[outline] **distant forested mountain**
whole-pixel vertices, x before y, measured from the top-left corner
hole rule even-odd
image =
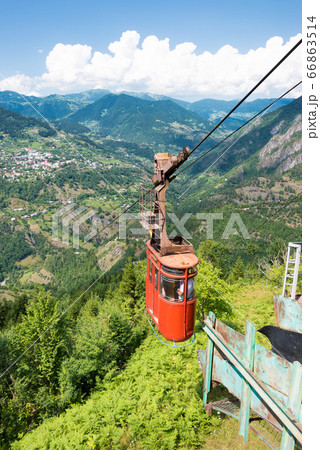
[[[238,100],[229,101],[209,99],[205,99],[184,105],[185,108],[192,111],[209,120],[216,121],[228,113],[238,102]],[[262,109],[276,99],[273,98],[271,99],[256,99],[258,100],[244,102],[232,115],[232,119],[238,119],[244,121],[256,114]],[[270,108],[270,112],[291,102],[294,99],[287,98],[283,98]]]
[[[188,111],[170,100],[158,101],[149,101],[124,94],[118,95],[110,94],[105,96],[93,103],[84,107],[68,117],[69,120],[82,123],[87,126],[92,130],[111,137],[135,142],[146,143],[153,145],[175,145],[181,147],[187,145],[191,146],[202,138],[211,129],[211,123],[198,115],[192,111]]]
[[[81,92],[63,95],[50,95],[45,97],[27,96],[11,91],[4,91],[0,92],[0,106],[13,111],[32,117],[39,118],[43,117],[52,120],[56,120],[72,116],[73,121],[75,117],[73,114],[84,107],[94,103],[107,95],[111,95],[120,97],[123,95],[150,102],[165,102],[170,101],[184,109],[195,113],[199,116],[215,124],[236,105],[237,100],[228,101],[211,99],[204,99],[194,102],[189,102],[162,95],[143,92],[138,93],[132,92],[123,92],[119,94],[112,94],[110,91],[102,89],[92,89]],[[253,101],[248,101],[241,105],[239,109],[222,125],[220,131],[226,132],[237,128],[244,122],[273,101],[275,99],[258,99]],[[286,98],[280,100],[277,104],[271,107],[270,111],[274,110],[291,102],[294,99]]]
[[[82,103],[59,95],[52,95],[43,98],[39,97],[22,95],[12,91],[2,91],[0,94],[0,106],[15,112],[40,119],[44,118],[53,120],[61,118],[75,111],[82,106]]]
[[[217,158],[217,155],[221,155],[215,166],[219,171],[226,172],[239,166],[237,172],[244,174],[254,174],[275,172],[279,174],[291,169],[296,165],[301,163],[301,151],[302,147],[301,142],[302,135],[301,128],[301,122],[302,102],[301,97],[286,105],[261,117],[238,134],[232,140],[228,140],[215,151],[210,154],[200,162],[195,169],[200,171],[209,166],[211,162]],[[226,149],[232,145],[229,151]]]
[[[7,134],[13,137],[21,137],[27,129],[37,127],[39,134],[43,136],[52,136],[56,134],[55,130],[51,128],[47,122],[36,119],[35,118],[27,117],[18,113],[8,110],[0,106],[0,134]]]
[[[102,97],[106,95],[112,93],[108,90],[102,89],[92,89],[90,90],[86,90],[79,93],[75,93],[63,95],[62,97],[66,99],[69,99],[73,101],[80,102],[83,104],[90,103],[94,102],[98,100]]]

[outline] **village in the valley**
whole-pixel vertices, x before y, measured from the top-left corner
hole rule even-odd
[[[47,176],[54,176],[57,170],[67,165],[73,164],[77,164],[76,158],[68,159],[64,156],[59,157],[47,151],[44,153],[32,148],[26,147],[21,149],[13,155],[5,149],[0,149],[0,176],[9,180],[10,181],[18,181],[22,179],[29,179],[37,177],[43,178]]]

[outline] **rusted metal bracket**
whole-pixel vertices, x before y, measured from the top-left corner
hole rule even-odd
[[[172,239],[168,237],[166,227],[165,194],[170,182],[170,178],[180,165],[188,158],[190,151],[187,146],[176,157],[167,153],[155,153],[154,158],[155,165],[152,180],[154,187],[154,199],[149,195],[151,191],[146,191],[141,188],[140,193],[140,222],[143,227],[149,230],[151,237],[151,244],[162,256],[170,254],[177,254],[193,252],[193,245],[180,235]]]
[[[155,163],[154,174],[152,178],[153,185],[156,186],[160,183],[168,180],[179,167],[184,162],[186,161],[190,154],[190,150],[188,147],[184,147],[182,151],[183,152],[179,152],[178,156],[170,155],[167,153],[154,153],[154,160]]]

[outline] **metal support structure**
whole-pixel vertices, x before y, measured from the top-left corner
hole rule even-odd
[[[166,227],[165,194],[170,182],[170,178],[177,169],[188,157],[190,153],[189,148],[185,147],[176,157],[167,153],[155,153],[154,156],[155,165],[152,180],[154,187],[154,196],[143,188],[140,189],[139,200],[140,222],[142,226],[150,232],[151,238],[151,244],[162,256],[170,254],[177,254],[193,252],[193,245],[181,236],[177,236],[172,239],[168,238]]]

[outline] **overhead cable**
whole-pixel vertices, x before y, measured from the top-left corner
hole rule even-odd
[[[201,141],[201,142],[196,145],[190,153],[190,155],[222,124],[244,101],[271,75],[302,43],[302,39],[294,45],[274,67],[251,89],[231,110]]]
[[[275,100],[266,107],[259,112],[236,130],[231,133],[210,149],[194,161],[188,165],[185,169],[181,170],[178,174],[172,177],[169,181],[173,181],[176,177],[186,170],[211,151],[219,146],[233,135],[238,131],[264,112],[266,110],[302,83],[301,81],[288,90],[277,99]],[[139,198],[126,208],[104,227],[99,230],[96,234],[96,236],[106,229],[110,227],[117,219],[123,215],[137,204],[139,203]],[[145,193],[148,194],[153,191],[154,187],[152,187]]]
[[[200,156],[186,167],[172,177],[171,177],[169,181],[173,181],[176,177],[189,168],[209,153],[218,147],[224,142],[256,118],[263,113],[272,106],[301,84],[303,82],[301,81],[300,81],[271,103],[260,111],[246,122],[239,127],[223,139]],[[222,156],[221,154],[219,158]]]

